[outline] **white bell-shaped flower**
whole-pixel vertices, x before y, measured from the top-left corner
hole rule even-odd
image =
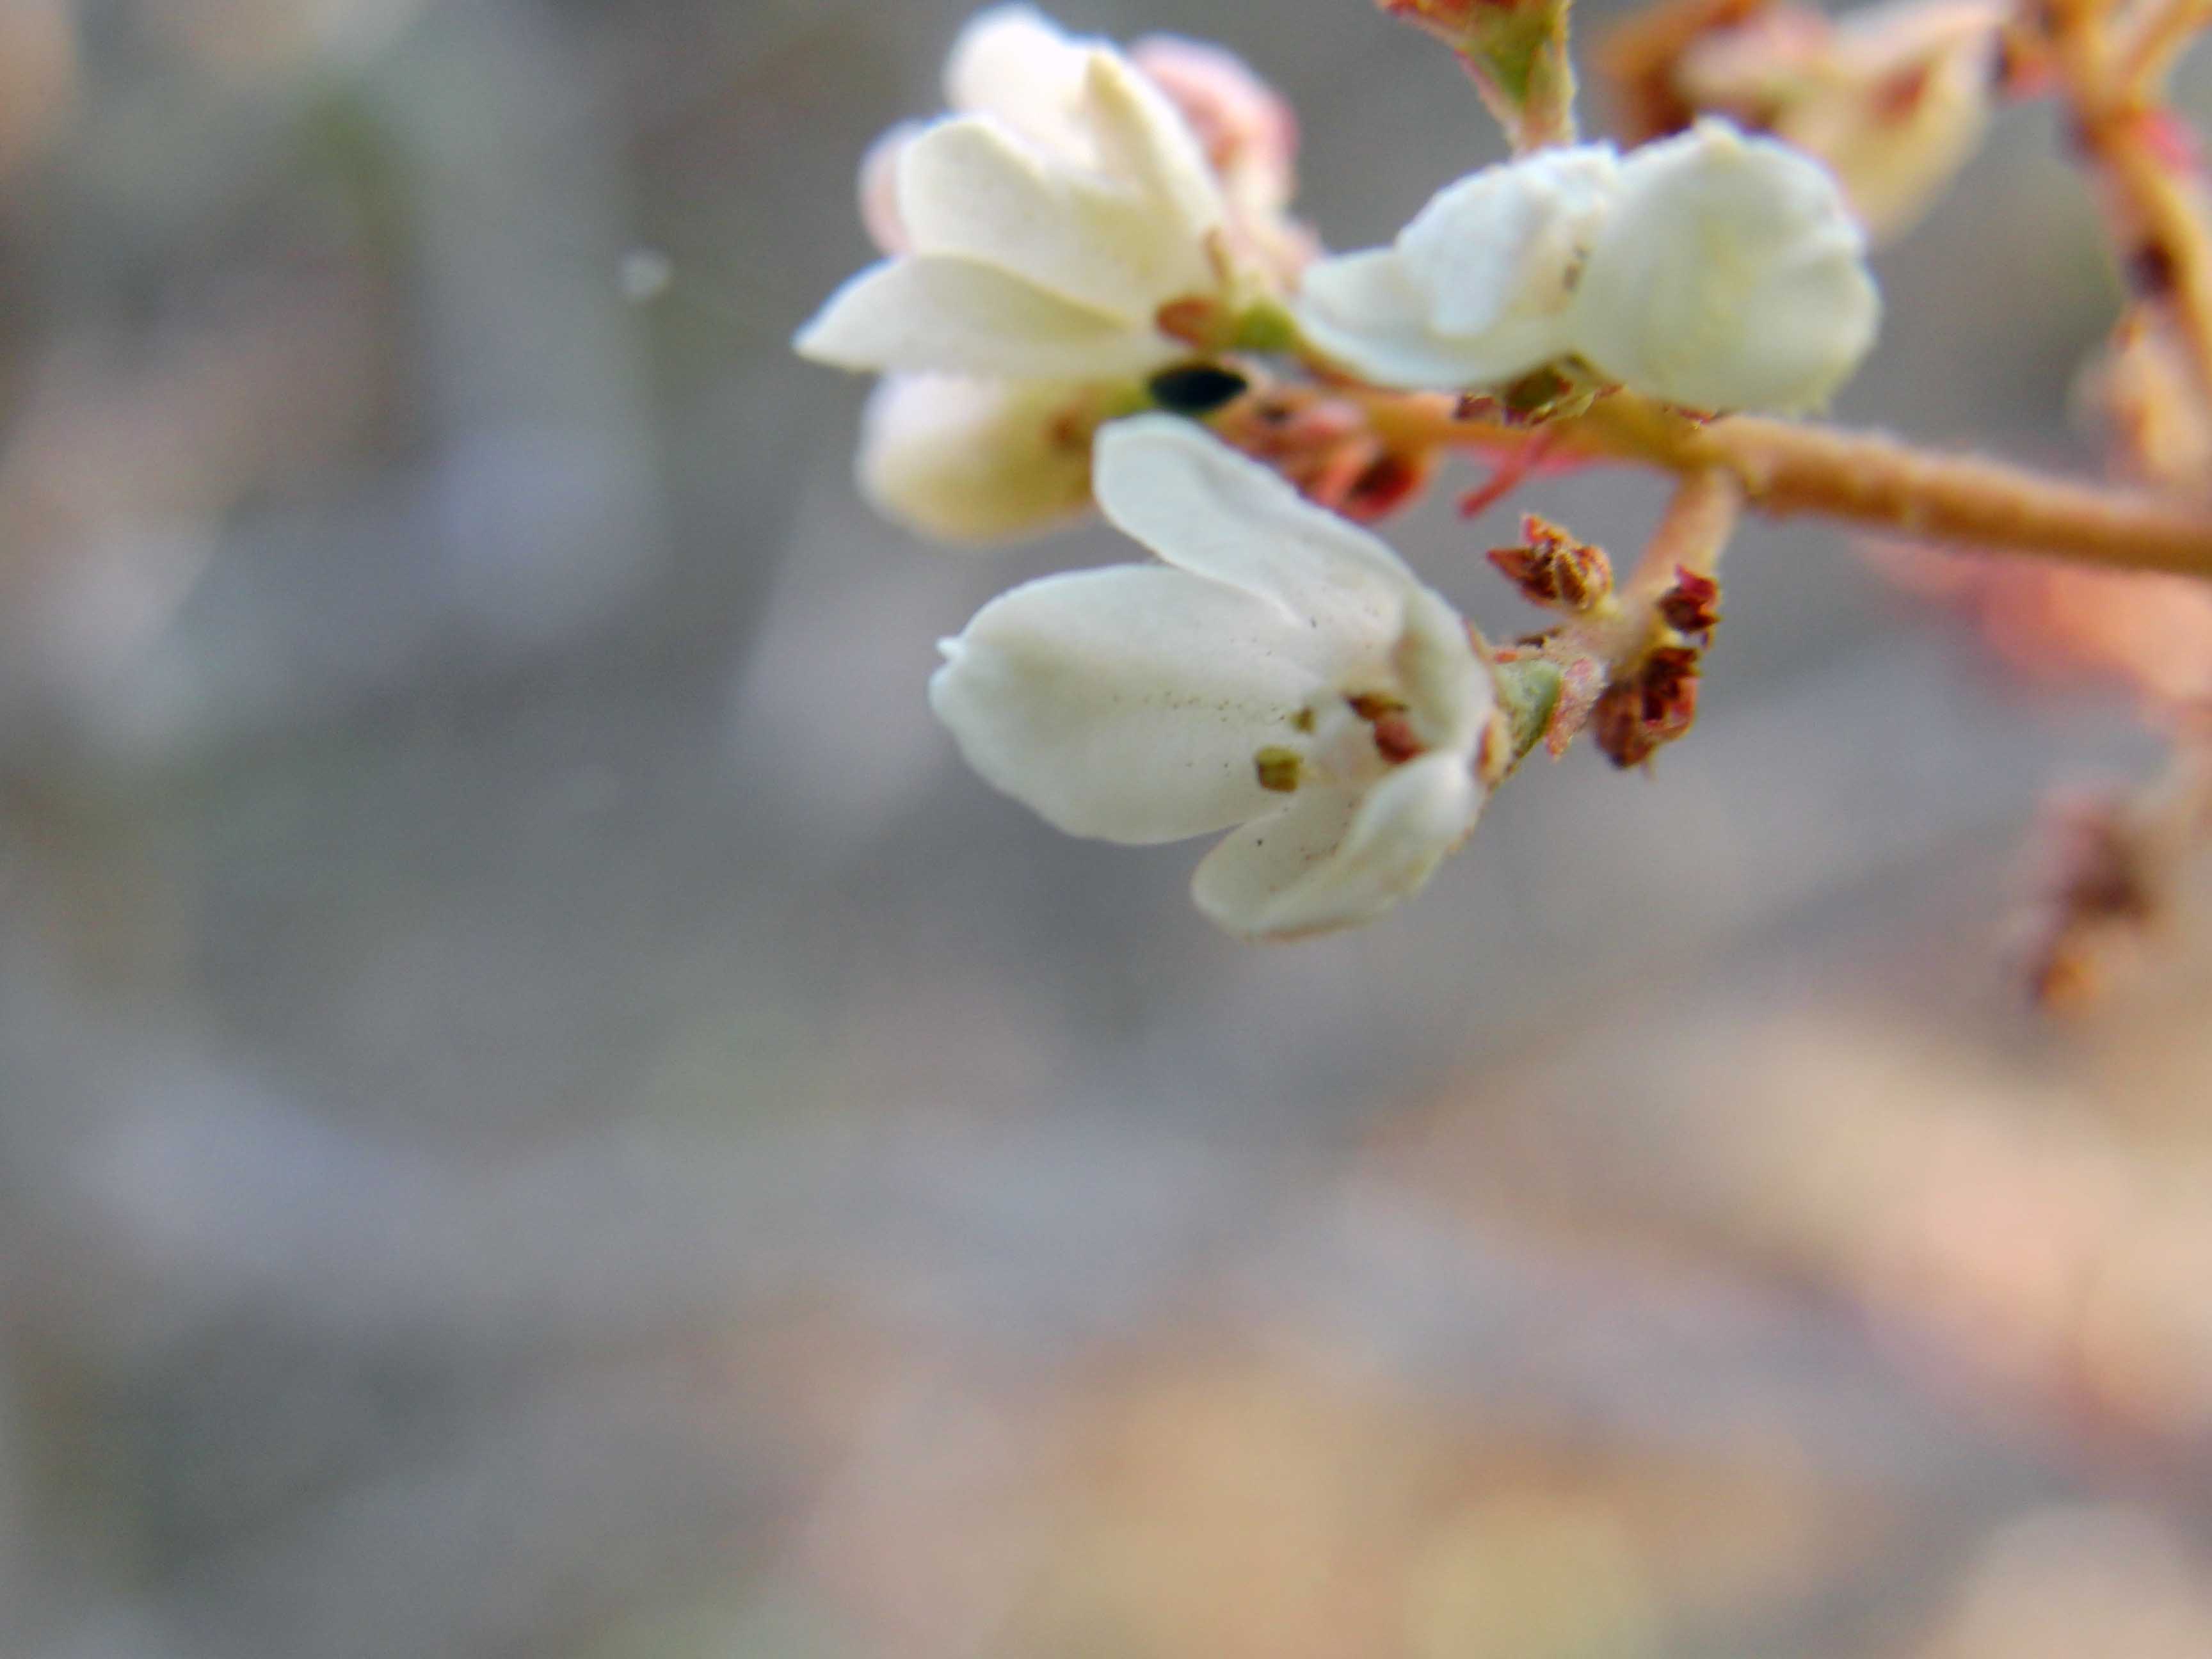
[[[1390,246],[1325,259],[1308,270],[1294,311],[1307,343],[1372,382],[1406,388],[1449,390],[1499,385],[1554,359],[1579,356],[1606,379],[1650,396],[1710,411],[1796,411],[1822,403],[1860,362],[1872,342],[1881,312],[1862,234],[1832,177],[1818,162],[1785,145],[1707,119],[1686,134],[1618,157],[1602,145],[1544,151],[1481,170],[1437,194]]]
[[[930,685],[931,705],[983,778],[1070,833],[1129,843],[1163,842],[1237,826],[1198,866],[1193,890],[1200,909],[1229,930],[1254,937],[1297,934],[1363,921],[1420,886],[1472,828],[1486,795],[1482,763],[1502,739],[1492,677],[1458,616],[1378,540],[1302,499],[1279,477],[1184,421],[1153,415],[1109,424],[1096,442],[1093,489],[1108,518],[1166,562],[1064,574],[1023,585],[988,605],[953,641]]]
[[[1568,324],[1579,268],[1618,189],[1619,162],[1610,145],[1544,149],[1520,160],[1483,168],[1439,191],[1388,246],[1319,260],[1306,271],[1294,309],[1299,327],[1310,344],[1374,383],[1414,389],[1492,385],[1516,377],[1572,349]]]
[[[1638,392],[1701,410],[1798,412],[1823,404],[1856,368],[1874,343],[1881,310],[1862,232],[1830,173],[1808,156],[1776,140],[1748,137],[1723,121],[1705,119],[1683,136],[1635,149],[1621,162],[1619,198],[1603,222],[1581,271],[1568,327],[1577,352],[1601,374]]]
[[[845,283],[795,339],[801,354],[848,368],[1056,380],[1106,379],[1140,374],[1188,349],[1157,325],[1164,307],[1223,299],[1231,279],[1224,253],[1223,196],[1196,137],[1164,93],[1109,45],[1070,40],[1026,7],[988,11],[970,24],[955,49],[946,76],[955,113],[878,148],[868,218],[892,256]]]

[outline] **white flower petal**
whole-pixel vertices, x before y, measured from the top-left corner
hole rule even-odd
[[[1098,146],[1100,169],[1112,178],[1128,180],[1165,218],[1161,234],[1171,237],[1190,262],[1184,274],[1185,286],[1193,292],[1218,288],[1220,277],[1209,262],[1208,245],[1224,225],[1226,211],[1220,191],[1198,140],[1168,97],[1118,52],[1103,48],[1091,53],[1085,88],[1086,105]]]
[[[1302,322],[1310,313],[1328,329],[1354,334],[1370,330],[1421,338],[1412,349],[1426,351],[1440,349],[1440,343],[1428,337],[1428,301],[1426,293],[1412,281],[1395,248],[1375,248],[1320,258],[1305,271],[1297,296]]]
[[[994,267],[961,259],[921,257],[894,260],[866,269],[839,289],[793,341],[803,356],[847,368],[898,372],[939,372],[1015,378],[1107,380],[1141,374],[1173,357],[1176,348],[1157,334],[1133,332],[1115,319],[1057,297]]]
[[[1618,162],[1611,146],[1590,145],[1540,151],[1513,162],[1485,168],[1439,191],[1401,233],[1395,244],[1410,281],[1428,296],[1428,320],[1437,332],[1452,338],[1470,337],[1563,310],[1570,299],[1572,273],[1613,199],[1617,186]]]
[[[1084,126],[1082,108],[1091,47],[1072,39],[1029,5],[1015,4],[992,8],[976,15],[963,29],[948,57],[945,83],[948,106],[956,111],[992,113],[1051,154],[1084,164],[1096,163],[1095,144]]]
[[[1300,331],[1312,346],[1374,384],[1413,389],[1450,389],[1491,385],[1514,379],[1569,349],[1563,321],[1548,316],[1470,338],[1445,337],[1429,325],[1426,293],[1413,283],[1395,247],[1328,257],[1306,268],[1293,309]]]
[[[966,761],[988,781],[1067,832],[1129,843],[1170,841],[1218,830],[1273,810],[1283,799],[1260,787],[1255,757],[1265,747],[1299,748],[1305,741],[1291,721],[1317,689],[1304,642],[1272,606],[1237,590],[1168,568],[1130,566],[1067,574],[1027,583],[991,602],[945,650],[947,659],[930,681],[931,707],[952,732]]]
[[[1225,246],[1240,276],[1276,295],[1295,282],[1296,275],[1319,252],[1309,230],[1286,216],[1294,191],[1297,131],[1296,117],[1286,100],[1232,53],[1218,46],[1171,35],[1152,35],[1136,42],[1128,53],[1130,63],[1174,105],[1203,153],[1224,203]]]
[[[1634,389],[1702,410],[1797,411],[1823,403],[1871,347],[1881,313],[1878,295],[1864,262],[1865,241],[1830,173],[1807,156],[1772,140],[1747,138],[1723,122],[1705,120],[1686,136],[1638,149],[1621,167],[1621,195],[1585,265],[1571,314],[1577,349],[1600,371]]]
[[[1354,802],[1340,791],[1299,800],[1288,811],[1253,823],[1223,841],[1201,863],[1193,879],[1193,896],[1203,913],[1230,931],[1249,936],[1289,936],[1364,922],[1425,884],[1439,863],[1467,837],[1483,800],[1463,757],[1437,753],[1399,766]]]
[[[1114,317],[1133,328],[1148,331],[1162,303],[1212,286],[1194,239],[1147,198],[1096,174],[1052,163],[989,117],[963,117],[936,124],[904,146],[898,161],[898,216],[918,253],[964,258],[998,267],[1049,292]]]
[[[1427,748],[1471,757],[1496,705],[1496,687],[1489,667],[1474,654],[1464,620],[1440,597],[1425,588],[1417,590],[1407,603],[1402,631],[1392,651],[1392,665],[1419,738]]]
[[[1237,56],[1219,45],[1170,34],[1156,34],[1136,41],[1127,55],[1135,67],[1168,97],[1198,140],[1225,193],[1251,210],[1279,212],[1294,194],[1297,120],[1287,101]]]
[[[1201,912],[1223,928],[1249,938],[1275,932],[1271,914],[1276,901],[1326,864],[1344,841],[1359,805],[1358,793],[1349,789],[1322,789],[1297,796],[1285,809],[1248,823],[1219,842],[1198,865],[1191,881],[1192,897]]]
[[[948,101],[955,111],[992,114],[1050,156],[1133,185],[1194,243],[1223,223],[1224,210],[1218,187],[1199,140],[1171,101],[1121,53],[1103,41],[1073,39],[1027,5],[993,8],[971,21],[955,44],[945,74]]]
[[[984,380],[939,375],[892,375],[879,383],[865,410],[856,471],[862,494],[886,516],[927,536],[957,543],[976,543],[1037,530],[1081,514],[1090,504],[1090,444],[1079,428],[1071,439],[1067,416],[1085,408],[1092,389],[1060,382]]]
[[[1115,422],[1100,430],[1094,451],[1094,490],[1103,513],[1120,528],[1176,566],[1269,600],[1284,617],[1340,656],[1385,648],[1399,632],[1406,600],[1419,586],[1414,574],[1383,543],[1303,497],[1282,477],[1187,421],[1158,414]]]
[[[1613,198],[1619,168],[1610,146],[1550,150],[1480,170],[1437,193],[1388,248],[1321,260],[1305,273],[1295,309],[1302,330],[1315,346],[1381,385],[1444,389],[1496,384],[1526,373],[1571,349],[1566,327],[1577,269]]]

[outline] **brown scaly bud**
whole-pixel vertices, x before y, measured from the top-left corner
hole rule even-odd
[[[1601,548],[1577,541],[1566,530],[1532,513],[1522,518],[1523,545],[1491,549],[1486,556],[1532,602],[1571,613],[1585,612],[1609,596],[1614,585],[1610,561]]]
[[[1594,741],[1620,768],[1642,765],[1660,747],[1685,735],[1695,720],[1702,653],[1693,647],[1671,646],[1655,648],[1632,672],[1617,681],[1600,696],[1589,719]]]
[[[1703,640],[1709,637],[1721,618],[1719,610],[1720,587],[1716,579],[1678,565],[1675,582],[1656,603],[1661,618],[1682,635]]]
[[[2069,797],[2048,805],[2037,834],[2031,862],[2030,902],[2021,921],[2021,957],[2030,995],[2039,1006],[2056,1012],[2075,1012],[2092,1001],[2140,955],[2148,936],[2164,917],[2166,898],[2165,877],[2120,800]]]

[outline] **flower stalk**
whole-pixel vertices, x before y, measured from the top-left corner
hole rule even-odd
[[[1461,58],[1486,107],[1504,130],[1516,154],[1576,142],[1577,128],[1573,108],[1576,84],[1568,45],[1571,0],[1377,0],[1382,9],[1430,33],[1450,46]]]
[[[2057,478],[2011,463],[1923,450],[1884,434],[1740,415],[1703,423],[1624,392],[1601,399],[1587,412],[1531,430],[1479,412],[1464,416],[1448,398],[1372,394],[1364,401],[1376,431],[1395,444],[1509,450],[1542,437],[1554,457],[1651,465],[1683,475],[1716,471],[1735,480],[1747,507],[1772,519],[1812,514],[1855,526],[1984,550],[2057,557],[2104,568],[2160,571],[2212,577],[2212,502]]]
[[[2194,137],[2165,102],[2164,78],[2183,45],[2212,18],[2204,0],[2150,0],[2142,20],[2129,35],[2116,30],[2114,9],[2105,0],[2055,0],[2035,13],[2053,74],[2087,163],[2098,175],[2116,252],[2143,303],[2168,309],[2185,344],[2201,400],[2212,409],[2212,210]]]

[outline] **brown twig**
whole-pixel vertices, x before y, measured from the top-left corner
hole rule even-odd
[[[1659,594],[1676,585],[1682,572],[1711,579],[1735,526],[1745,498],[1740,483],[1731,471],[1718,467],[1685,473],[1626,586],[1632,594]]]
[[[2212,24],[2212,0],[2143,0],[2124,17],[2114,45],[2119,83],[2141,92],[2158,88],[2194,34]]]
[[[1888,436],[1749,416],[1698,422],[1625,392],[1601,399],[1588,413],[1547,424],[1553,455],[1641,463],[1685,474],[1716,471],[1733,478],[1748,507],[1769,517],[1814,514],[1930,542],[2062,558],[2092,566],[2212,576],[2212,501],[2067,481],[2004,462],[1921,450]],[[1456,415],[1449,398],[1370,394],[1366,401],[1371,423],[1395,443],[1492,448],[1531,439],[1532,430]]]
[[[2142,302],[2168,307],[2188,348],[2199,396],[2212,408],[2212,209],[2194,153],[2195,137],[2164,101],[2163,77],[2176,52],[2209,16],[2203,0],[2157,0],[2123,39],[2106,0],[2049,0],[2032,10],[2050,51],[2051,68],[2085,155],[2099,176],[2117,252]]]

